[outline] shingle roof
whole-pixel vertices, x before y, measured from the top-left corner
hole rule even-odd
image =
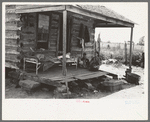
[[[105,7],[106,6],[94,5],[90,5],[76,4],[78,5],[73,5],[71,6],[75,6],[79,8],[87,10],[93,12],[100,14],[104,16],[116,19],[130,23],[134,24],[136,23],[128,19],[114,11]],[[30,8],[33,7],[31,8],[37,7],[35,8],[39,7],[52,6],[55,6],[53,5],[26,5],[28,6],[26,8]],[[26,9],[24,8],[25,5],[18,5],[21,6],[22,9]],[[57,6],[61,6],[59,5],[54,5]]]
[[[75,6],[86,10],[87,10],[101,14],[101,15],[109,17],[120,20],[134,24],[136,23],[132,21],[123,16],[112,10],[105,7],[106,6],[94,5],[77,5]]]

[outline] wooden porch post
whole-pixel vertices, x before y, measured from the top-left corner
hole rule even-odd
[[[67,34],[66,36],[67,32],[67,12],[65,9],[63,12],[63,61],[62,66],[63,64],[62,68],[63,72],[62,70],[64,76],[66,76],[66,38]]]
[[[67,35],[67,12],[65,9],[63,12],[63,64],[62,68],[63,72],[62,70],[63,74],[64,77],[65,75],[65,80],[67,91],[67,96],[69,99],[69,92],[68,89],[69,91],[68,87],[68,83],[66,77],[67,72],[66,65],[66,47],[67,41],[66,43]]]
[[[131,64],[132,66],[132,44],[133,32],[133,27],[131,27],[131,31],[130,42],[130,59],[129,66],[129,70],[132,71]]]

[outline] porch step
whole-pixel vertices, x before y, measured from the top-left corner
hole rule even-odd
[[[87,89],[94,90],[95,89],[93,85],[90,83],[86,83],[85,81],[86,86],[87,84]]]
[[[61,93],[66,93],[67,91],[67,87],[64,85],[60,86],[62,87],[57,87],[56,90]]]
[[[95,73],[87,75],[84,75],[84,73],[81,77],[81,75],[79,76],[75,76],[76,79],[81,80],[85,80],[95,78],[106,75],[108,73],[102,72],[97,72]]]

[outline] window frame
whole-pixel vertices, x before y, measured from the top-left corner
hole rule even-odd
[[[48,50],[50,49],[50,36],[51,22],[51,17],[52,17],[50,12],[38,12],[37,15],[37,19],[36,17],[37,23],[36,27],[37,25],[36,30],[36,49],[41,49],[37,47],[38,43],[38,34],[39,20],[39,14],[45,15],[49,16],[49,25],[48,36],[48,40],[47,41],[48,47],[43,49]],[[43,41],[43,43],[44,43],[44,42]]]

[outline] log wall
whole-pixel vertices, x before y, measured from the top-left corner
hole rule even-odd
[[[36,18],[37,20],[37,14],[35,13],[30,13],[25,15],[27,18],[27,20],[21,20],[19,24],[20,24],[21,28],[20,35],[19,45],[20,44],[22,43],[23,45],[24,46],[19,48],[19,52],[24,51],[22,52],[27,52],[31,51],[30,48],[30,47],[35,48],[36,48],[36,33],[37,23]],[[21,16],[23,17],[23,13]]]
[[[82,50],[78,45],[79,39],[75,38],[79,36],[80,29],[80,25],[81,23],[86,26],[88,27],[89,34],[90,40],[90,42],[85,43],[85,49],[84,53],[85,51],[87,55],[87,58],[91,59],[94,55],[95,48],[94,47],[94,40],[95,30],[93,26],[94,22],[95,21],[90,18],[83,16],[75,14],[73,14],[69,13],[70,18],[72,18],[72,22],[71,35],[71,55],[74,56],[81,57],[81,50]]]
[[[18,24],[20,20],[20,14],[16,14],[15,12],[16,6],[14,5],[6,5],[5,12],[5,59],[6,63],[5,64],[6,67],[10,67],[13,68],[11,67],[18,69],[17,64],[19,61],[17,57],[19,53],[17,49],[18,49],[19,43],[18,45],[18,41],[20,38],[20,34],[19,36],[20,30],[20,26],[19,28]]]
[[[7,6],[6,7],[6,11],[5,22],[6,20],[5,27],[5,50],[6,54],[5,59],[7,63],[11,63],[16,66],[18,66],[16,64],[20,61],[17,58],[21,51],[26,52],[32,51],[30,49],[30,47],[36,49],[37,31],[38,22],[37,13],[19,14],[15,13],[16,7],[19,7],[14,5],[9,5]],[[71,46],[70,44],[71,50],[71,55],[77,57],[81,56],[81,50],[82,50],[78,45],[79,40],[75,37],[79,37],[80,25],[81,23],[87,26],[89,32],[90,42],[86,43],[85,46],[85,51],[87,54],[87,56],[90,60],[94,54],[95,49],[94,44],[94,40],[95,30],[93,26],[94,22],[92,19],[87,17],[75,14],[69,13],[68,11],[68,17],[71,21],[70,32]],[[38,51],[37,49],[36,53],[41,53],[49,56],[53,56],[53,57],[57,56],[59,51],[59,47],[60,25],[61,18],[59,14],[55,12],[50,12],[50,33],[49,37],[48,50],[42,51]],[[25,21],[21,19],[23,15],[27,15],[27,20],[25,20]],[[21,47],[21,42],[23,45],[23,47]]]
[[[59,22],[60,24],[60,18],[59,14],[52,13],[51,17],[50,32],[50,38],[49,36],[50,40],[50,44],[49,42],[50,46],[49,45],[50,48],[49,49],[51,53],[52,56],[57,56],[58,55],[57,52],[59,47],[57,46],[59,42],[59,31],[60,27],[58,26],[60,26]]]
[[[31,13],[27,14],[28,16],[28,23],[24,22],[22,22],[20,23],[22,27],[21,30],[20,35],[20,39],[19,43],[23,43],[24,46],[19,48],[19,51],[27,52],[31,51],[30,48],[31,47],[35,49],[36,49],[37,27],[38,20],[37,17],[37,13]],[[48,46],[48,50],[42,51],[40,51],[36,50],[36,54],[44,54],[46,56],[50,56],[54,57],[58,54],[56,54],[57,49],[57,45],[59,36],[58,37],[59,33],[59,15],[57,14],[52,13],[50,17],[51,21],[50,19],[50,32]]]

